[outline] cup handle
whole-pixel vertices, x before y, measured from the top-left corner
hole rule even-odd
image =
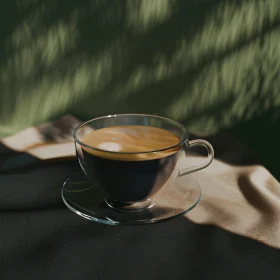
[[[214,150],[211,144],[204,140],[198,139],[196,140],[188,141],[184,143],[187,147],[187,148],[191,148],[196,146],[200,146],[205,147],[208,153],[207,159],[198,164],[195,165],[184,169],[179,171],[179,176],[184,176],[189,174],[203,169],[209,166],[213,160],[214,158]]]

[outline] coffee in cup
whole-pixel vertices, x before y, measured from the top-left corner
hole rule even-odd
[[[152,196],[167,182],[174,170],[181,146],[179,137],[172,132],[161,128],[147,126],[133,125],[125,126],[113,126],[95,130],[86,135],[82,138],[82,142],[86,145],[93,148],[82,147],[83,154],[88,167],[88,176],[99,185],[101,185],[104,192],[109,199],[121,201],[127,203],[131,203],[144,200],[148,197]],[[163,151],[157,151],[163,149]]]

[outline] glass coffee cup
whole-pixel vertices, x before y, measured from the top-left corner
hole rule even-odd
[[[214,157],[214,151],[210,143],[204,140],[195,140],[189,141],[188,136],[188,132],[183,125],[170,119],[158,116],[139,114],[122,114],[118,115],[110,115],[90,120],[82,124],[75,129],[74,134],[77,158],[86,177],[90,181],[101,191],[105,194],[105,201],[109,207],[122,211],[136,211],[152,207],[156,200],[156,194],[175,176],[184,176],[205,168],[210,165]],[[201,146],[207,149],[208,156],[202,163],[188,168],[178,169],[178,164],[180,156],[194,146]]]

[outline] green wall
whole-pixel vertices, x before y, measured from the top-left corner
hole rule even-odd
[[[190,130],[199,134],[213,134],[219,131],[228,130],[232,132],[259,154],[264,163],[277,177],[279,173],[277,166],[279,137],[276,132],[279,124],[280,88],[279,72],[280,68],[280,0],[249,0],[245,1],[227,0],[153,0],[116,1],[106,0],[61,1],[47,0],[20,0],[18,1],[0,1],[0,40],[4,43],[0,45],[0,136],[12,134],[34,124],[55,118],[65,113],[72,113],[84,119],[111,113],[136,112],[154,113],[164,115],[186,123]]]

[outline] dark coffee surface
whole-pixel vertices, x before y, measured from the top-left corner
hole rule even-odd
[[[82,142],[88,146],[102,150],[104,150],[104,152],[82,147],[90,154],[109,159],[127,161],[143,161],[153,159],[163,158],[176,152],[180,147],[154,153],[154,151],[171,147],[178,144],[180,140],[174,133],[164,129],[148,126],[133,125],[129,126],[116,126],[104,128],[90,132],[82,138]],[[121,154],[123,153],[136,153],[134,154]],[[140,154],[144,152],[146,154]]]

